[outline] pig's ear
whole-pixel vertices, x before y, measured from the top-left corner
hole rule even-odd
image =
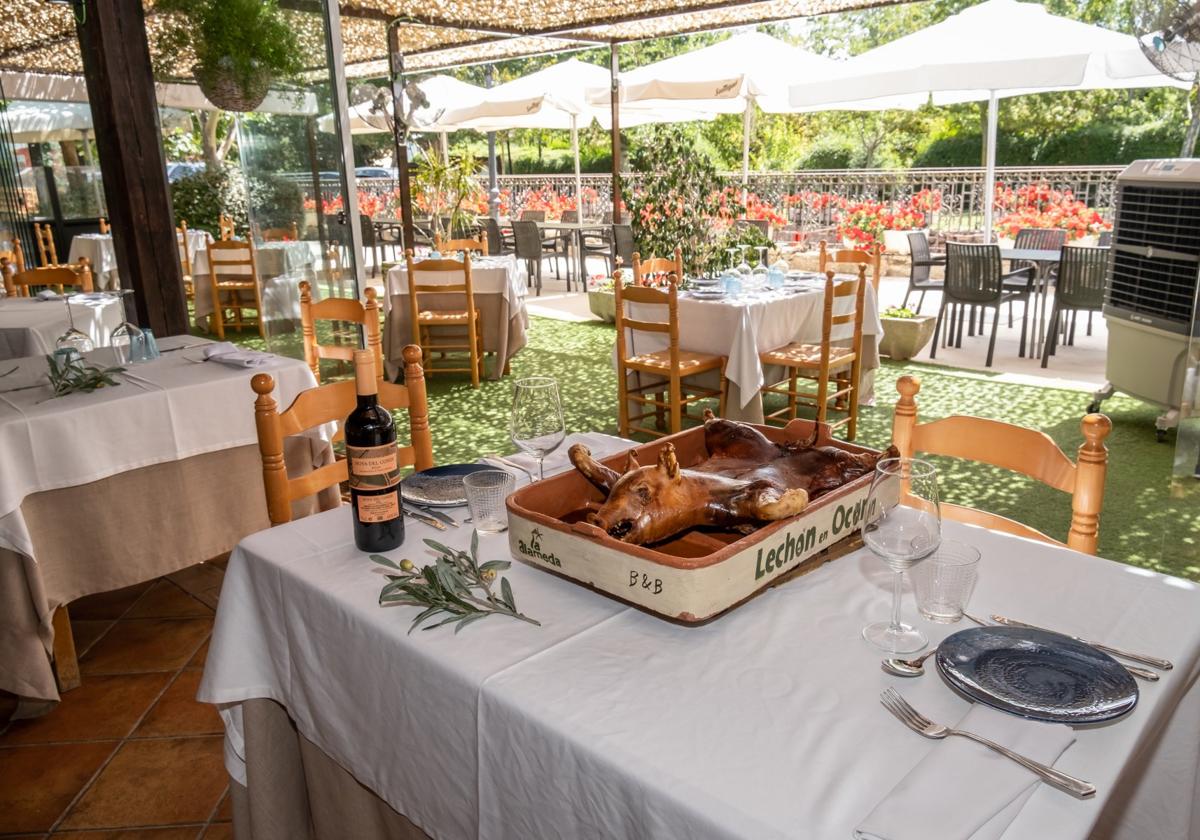
[[[640,467],[638,460],[634,451],[630,450],[627,457],[626,463],[624,468],[623,475],[632,472]]]
[[[666,474],[668,478],[674,480],[679,477],[680,470],[675,449],[673,444],[668,443],[660,453],[658,460],[658,465]]]
[[[711,422],[717,419],[716,416],[712,410],[706,407],[703,412],[703,419],[706,426]]]
[[[585,477],[606,494],[610,492],[620,477],[616,472],[593,459],[587,447],[581,444],[573,444],[568,451],[568,456],[570,461]]]

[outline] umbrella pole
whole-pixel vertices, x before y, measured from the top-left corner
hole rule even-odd
[[[498,167],[495,132],[490,130],[487,134],[488,154],[488,214],[495,219],[499,219],[499,205]],[[493,64],[488,64],[485,68],[485,86],[490,89],[493,83]]]
[[[743,114],[743,145],[742,168],[742,178],[743,192],[744,194],[748,185],[750,136],[751,135],[753,114],[753,100],[747,97],[746,105]],[[745,193],[742,198],[745,199]]]
[[[449,164],[450,159],[449,154],[448,133],[443,131],[444,132],[440,132],[440,144],[442,157],[444,164]]]
[[[574,160],[576,210],[578,214],[578,220],[583,221],[582,193],[580,161],[580,155],[577,125],[577,115],[571,114],[571,137]]]
[[[620,94],[618,44],[613,41],[610,45],[610,94],[612,161],[612,220],[614,224],[620,224],[622,220],[621,207],[621,186],[620,179],[621,157],[619,113]]]
[[[996,92],[992,90],[989,97],[988,106],[985,169],[984,210],[984,243],[992,242],[995,187],[995,180],[998,110],[998,100]]]

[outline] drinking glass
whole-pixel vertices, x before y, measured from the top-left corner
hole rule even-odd
[[[63,297],[67,309],[69,329],[56,340],[56,348],[61,349],[65,348],[75,350],[81,354],[94,350],[94,344],[89,336],[76,328],[73,321],[73,314],[70,304],[70,294]]]
[[[468,474],[463,479],[467,502],[476,532],[483,534],[499,533],[507,530],[508,524],[505,501],[515,488],[515,479],[513,475],[504,470],[487,470]]]
[[[928,641],[918,629],[901,622],[901,605],[903,573],[937,550],[941,537],[939,496],[936,467],[929,462],[910,458],[887,458],[878,463],[867,499],[863,533],[863,541],[871,551],[882,558],[894,574],[891,621],[874,623],[864,628],[863,637],[881,649],[895,653],[910,653],[920,650]]]
[[[124,365],[138,360],[137,354],[144,342],[144,335],[142,330],[135,324],[129,321],[124,321],[111,332],[110,341],[118,365]]]
[[[752,279],[755,286],[760,289],[767,286],[769,278],[769,270],[766,260],[766,254],[767,248],[764,246],[756,246],[759,253],[759,262],[752,270]]]
[[[737,266],[737,271],[744,277],[748,277],[752,274],[752,269],[746,259],[745,253],[749,245],[738,245],[737,248],[740,252],[741,259]]]
[[[937,550],[911,572],[918,609],[923,616],[932,621],[940,623],[953,623],[961,619],[966,605],[976,583],[980,553],[974,546],[955,540],[942,540]]]
[[[559,446],[565,437],[565,427],[557,383],[552,377],[531,377],[515,381],[510,430],[511,438],[517,447],[533,456],[537,460],[539,480],[544,478],[543,463],[545,457]]]
[[[729,269],[733,271],[737,272],[737,255],[738,251],[737,247],[730,247],[724,250],[730,255]]]

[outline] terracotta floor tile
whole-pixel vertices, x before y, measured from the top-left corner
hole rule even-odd
[[[62,694],[62,700],[55,709],[42,717],[16,721],[0,739],[0,746],[71,741],[119,739],[127,736],[169,681],[171,675],[164,673],[111,676],[94,676],[84,679],[80,687]]]
[[[212,610],[207,606],[168,580],[160,578],[151,588],[146,591],[126,614],[125,618],[165,618],[194,617],[212,615]]]
[[[192,657],[211,630],[212,618],[194,619],[130,619],[119,621],[79,662],[84,676],[100,674],[141,673],[179,669]]]
[[[168,579],[190,594],[199,595],[220,587],[223,581],[224,571],[216,565],[207,563],[200,563],[169,575]]]
[[[75,620],[73,616],[70,623],[75,644],[77,656],[81,656],[113,625],[113,620],[108,619],[96,620],[85,619]]]
[[[233,817],[232,802],[231,795],[228,790],[223,798],[214,819],[216,821],[232,821]]]
[[[232,823],[214,823],[208,827],[203,835],[203,840],[233,840],[234,837]]]
[[[126,826],[165,826],[206,821],[226,788],[228,779],[223,766],[223,738],[127,740],[62,823],[63,828],[110,828]]]
[[[194,656],[189,661],[185,667],[188,669],[203,669],[205,665],[211,639],[210,636],[201,646]]]
[[[142,593],[152,585],[154,581],[148,581],[125,588],[83,597],[67,605],[71,619],[119,619]]]
[[[223,726],[215,706],[194,699],[203,673],[198,670],[183,670],[155,705],[134,733],[134,737],[154,737],[217,734],[223,734]]]
[[[0,750],[0,798],[0,832],[35,832],[48,830],[117,746],[117,742],[92,742],[88,743],[15,747]]]
[[[198,825],[182,827],[143,829],[123,829],[92,831],[78,831],[56,832],[51,836],[51,840],[195,840],[202,826]]]

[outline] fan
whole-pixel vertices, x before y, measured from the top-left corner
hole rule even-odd
[[[408,81],[404,87],[404,101],[407,105],[400,121],[394,120],[391,94],[388,88],[366,84],[356,85],[351,92],[351,106],[358,109],[359,116],[370,127],[395,134],[399,142],[405,143],[410,131],[435,122],[442,115],[442,109],[435,113],[418,115],[417,111],[428,110],[430,106],[429,100],[415,81]]]
[[[1191,109],[1192,117],[1185,137],[1181,155],[1187,157],[1192,154],[1200,129],[1200,100],[1196,100],[1196,84],[1200,84],[1200,3],[1187,0],[1142,0],[1133,13],[1134,29],[1143,52],[1151,63],[1164,74],[1180,80],[1194,82]]]

